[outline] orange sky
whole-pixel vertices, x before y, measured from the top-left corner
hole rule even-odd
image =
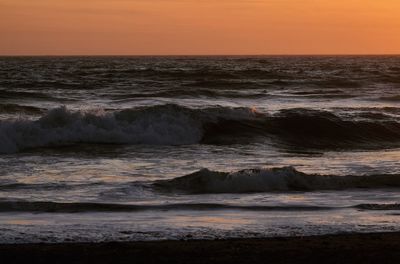
[[[5,55],[107,55],[130,54],[134,55],[155,54],[287,54],[400,54],[400,0],[0,0],[0,54]]]

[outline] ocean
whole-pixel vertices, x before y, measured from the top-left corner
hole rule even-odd
[[[61,242],[83,242],[242,238],[313,235],[358,232],[400,231],[400,56],[240,56],[108,57],[0,57],[0,243]]]

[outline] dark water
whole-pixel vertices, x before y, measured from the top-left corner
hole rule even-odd
[[[243,237],[330,233],[338,232],[398,230],[400,173],[400,57],[393,56],[337,57],[303,57],[0,57],[0,226],[3,242],[58,241],[86,241],[194,238]]]

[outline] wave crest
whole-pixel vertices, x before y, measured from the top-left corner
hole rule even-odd
[[[24,119],[0,121],[0,153],[14,153],[28,148],[60,146],[82,143],[118,144],[174,145],[197,144],[220,144],[245,143],[258,139],[267,139],[284,146],[312,149],[397,147],[400,143],[400,123],[393,117],[380,114],[368,113],[354,118],[346,119],[327,111],[304,109],[294,109],[282,110],[275,114],[262,114],[251,108],[235,108],[219,106],[199,109],[194,109],[172,104],[162,105],[121,110],[112,112],[103,110],[81,111],[71,111],[64,107],[57,108],[49,111],[37,120]]]
[[[70,111],[65,106],[51,110],[38,120],[34,121],[21,119],[17,120],[9,120],[0,122],[0,153],[13,153],[27,148],[61,146],[82,143],[127,144],[172,145],[179,145],[199,143],[203,137],[203,126],[205,122],[214,122],[223,117],[233,119],[248,118],[252,111],[246,109],[214,108],[203,110],[196,110],[174,105],[159,105],[161,106],[145,107],[112,112],[106,112],[102,110],[84,111]]]
[[[135,144],[190,144],[198,142],[202,136],[200,124],[183,114],[167,108],[162,111],[151,111],[146,113],[146,115],[136,115],[134,111],[130,113],[124,112],[108,113],[103,111],[91,112],[73,112],[63,107],[50,111],[37,121],[22,120],[6,121],[0,123],[0,153],[11,153],[28,148],[54,146],[67,145],[79,143]]]
[[[396,188],[400,187],[400,175],[393,174],[364,176],[339,176],[312,174],[306,174],[298,171],[292,167],[283,167],[281,168],[251,169],[229,173],[223,172],[211,171],[207,169],[203,169],[197,172],[181,177],[176,178],[169,180],[160,180],[155,182],[154,186],[164,191],[173,191],[177,190],[192,193],[243,193],[260,192],[283,191],[303,191],[326,190],[339,190],[361,188]]]

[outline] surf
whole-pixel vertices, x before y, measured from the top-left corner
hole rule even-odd
[[[165,104],[146,107],[140,107],[118,110],[97,109],[77,111],[70,110],[64,106],[50,110],[35,120],[23,117],[12,120],[0,120],[0,153],[14,153],[33,148],[68,146],[76,144],[110,144],[155,145],[228,144],[242,144],[267,140],[285,148],[332,149],[351,149],[364,148],[369,149],[392,148],[400,145],[400,123],[395,117],[381,114],[367,113],[357,116],[346,118],[327,111],[298,108],[281,110],[274,113],[263,113],[249,107],[231,107],[221,106],[198,108],[191,108],[174,104]]]
[[[216,193],[244,193],[269,192],[317,191],[332,190],[369,189],[392,188],[400,188],[400,175],[395,174],[367,175],[360,176],[354,175],[341,176],[333,175],[307,174],[296,170],[294,167],[288,166],[289,167],[247,169],[234,172],[228,172],[212,171],[207,169],[203,169],[188,175],[167,180],[160,180],[153,183],[154,187],[162,191],[169,191],[174,192],[179,191],[189,193],[203,194]]]

